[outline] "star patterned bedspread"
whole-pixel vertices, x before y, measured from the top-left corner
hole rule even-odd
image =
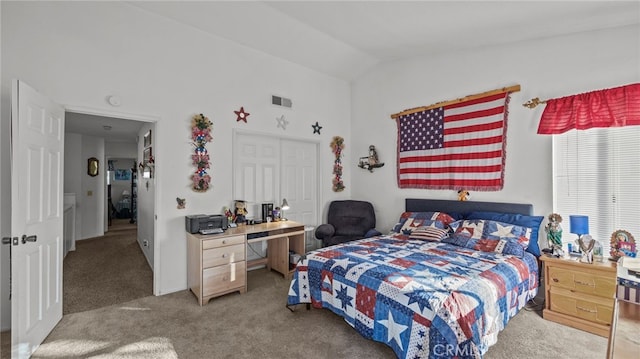
[[[411,240],[403,235],[368,238],[325,248],[309,253],[297,266],[290,285],[288,304],[310,303],[316,308],[326,308],[341,316],[365,338],[385,343],[393,349],[398,358],[481,358],[496,341],[498,334],[512,317],[538,292],[538,269],[536,257],[528,253],[523,257],[476,251],[445,243]]]

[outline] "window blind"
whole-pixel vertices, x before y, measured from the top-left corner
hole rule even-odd
[[[640,239],[640,126],[629,126],[617,128],[592,129],[583,131],[570,131],[560,135],[553,135],[554,211],[563,217],[563,243],[566,251],[566,243],[574,242],[578,236],[570,233],[569,215],[580,214],[589,216],[589,232],[593,238],[600,241],[603,245],[605,259],[609,256],[611,234],[616,230],[621,229],[629,231],[636,240]]]

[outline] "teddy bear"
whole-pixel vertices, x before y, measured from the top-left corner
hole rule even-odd
[[[461,201],[466,201],[469,199],[470,193],[466,190],[462,189],[457,192],[458,194],[458,200]]]

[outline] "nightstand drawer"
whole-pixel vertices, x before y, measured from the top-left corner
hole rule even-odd
[[[229,236],[227,237],[222,237],[203,240],[202,245],[202,250],[237,244],[245,244],[245,236]]]
[[[246,262],[242,261],[240,262],[214,267],[203,270],[203,296],[208,296],[220,292],[236,288],[244,288],[246,283]]]
[[[587,296],[561,289],[553,288],[550,291],[550,310],[557,312],[562,313],[580,318],[593,322],[607,325],[611,324],[613,309],[613,298],[607,299],[591,296]]]
[[[243,261],[245,258],[245,244],[237,244],[235,245],[228,246],[217,248],[203,250],[202,254],[203,266],[204,269],[216,266],[233,263],[234,262]]]
[[[616,285],[615,277],[600,275],[592,273],[574,271],[563,268],[551,266],[549,269],[550,286],[568,289],[577,292],[591,294],[609,299],[612,298]]]

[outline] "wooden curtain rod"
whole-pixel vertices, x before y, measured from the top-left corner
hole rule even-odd
[[[523,106],[528,108],[531,109],[532,109],[541,104],[543,104],[547,102],[547,100],[541,100],[537,97],[536,97],[523,104]]]
[[[394,120],[401,116],[407,115],[428,110],[431,109],[449,105],[458,103],[496,94],[508,92],[520,92],[520,85],[513,85],[515,86],[506,87],[485,92],[477,94],[470,95],[465,97],[453,100],[439,102],[428,106],[418,107],[410,109],[403,110],[402,112],[397,113],[390,116]]]

